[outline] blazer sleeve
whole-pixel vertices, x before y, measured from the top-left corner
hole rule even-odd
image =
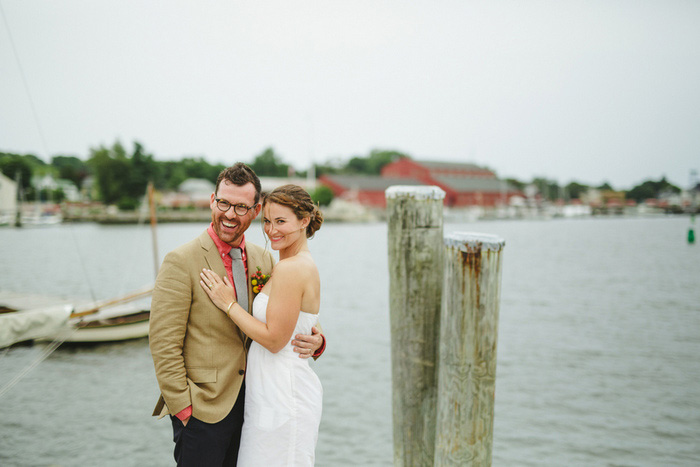
[[[166,256],[158,273],[152,297],[150,320],[149,343],[155,369],[156,377],[164,400],[171,414],[176,414],[192,404],[187,381],[183,350],[184,342],[192,300],[192,283],[185,268],[185,260],[174,251]]]

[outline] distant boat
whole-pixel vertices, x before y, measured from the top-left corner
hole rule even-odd
[[[47,211],[35,210],[34,212],[22,214],[21,219],[21,224],[25,226],[44,226],[62,224],[63,218],[60,211]]]

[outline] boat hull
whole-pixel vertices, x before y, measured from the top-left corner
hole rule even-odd
[[[73,325],[75,330],[63,341],[67,342],[80,343],[120,341],[147,337],[149,330],[149,318],[150,314],[148,310],[144,310],[135,314],[116,317],[117,318],[95,320],[91,321],[78,323]]]

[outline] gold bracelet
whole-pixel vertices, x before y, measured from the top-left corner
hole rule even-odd
[[[230,319],[230,310],[232,306],[237,302],[234,299],[228,306],[226,312],[227,315]]]

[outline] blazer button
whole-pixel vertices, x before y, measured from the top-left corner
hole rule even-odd
[[[242,369],[240,369],[238,373],[240,374],[238,375],[244,375],[245,371]]]

